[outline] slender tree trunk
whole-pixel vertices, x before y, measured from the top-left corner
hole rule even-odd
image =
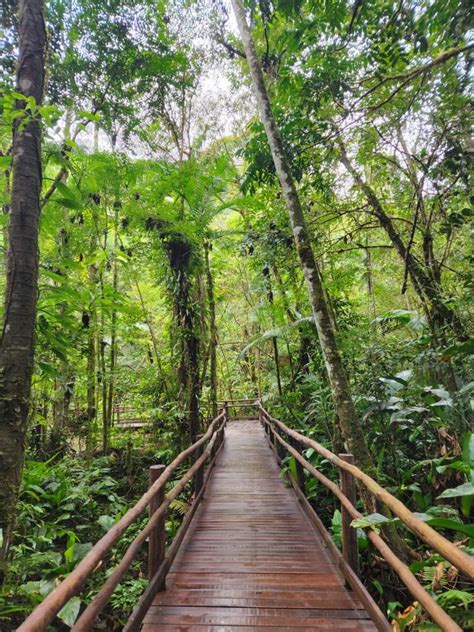
[[[281,398],[283,394],[281,381],[278,342],[277,336],[272,336],[272,344],[275,368],[277,381],[278,393]],[[270,307],[272,323],[274,329],[276,324],[274,312],[274,299],[271,282],[270,274],[270,270],[266,265],[263,269],[263,274],[266,280],[267,286],[267,295]]]
[[[65,448],[65,432],[68,420],[69,405],[73,394],[74,378],[68,358],[66,357],[60,361],[60,374],[55,382],[55,394],[53,406],[53,425],[50,440],[50,446],[51,450],[59,450]],[[70,254],[69,243],[69,236],[66,228],[68,225],[68,214],[65,210],[63,213],[63,226],[59,232],[59,237],[58,252],[59,256],[68,258]],[[67,306],[63,301],[58,307],[59,314],[63,317]]]
[[[93,448],[94,426],[97,412],[96,395],[96,335],[95,333],[94,320],[91,324],[92,317],[90,317],[87,344],[87,433],[86,448],[89,453]]]
[[[295,187],[278,128],[271,109],[271,105],[265,85],[262,71],[245,15],[242,0],[232,0],[232,3],[250,70],[255,94],[271,151],[276,170],[287,206],[297,250],[306,282],[320,342],[328,374],[336,413],[338,417],[349,449],[353,454],[358,465],[367,471],[373,472],[373,464],[352,399],[348,380],[338,348],[330,316],[319,268],[315,259],[298,194]]]
[[[102,402],[102,449],[104,453],[108,450],[109,439],[108,416],[108,411],[107,407],[108,401],[108,390],[105,353],[106,343],[104,339],[105,333],[105,316],[102,308],[100,319],[100,324],[98,346],[98,361],[100,373],[101,398]],[[101,271],[100,276],[101,295],[104,299],[104,285],[103,274]]]
[[[207,286],[208,306],[209,311],[210,351],[210,391],[211,411],[212,417],[216,417],[218,412],[217,401],[217,338],[216,315],[215,305],[214,288],[212,273],[210,265],[210,255],[209,257],[210,243],[205,243],[205,259]]]
[[[8,232],[8,250],[6,258],[6,275],[5,308],[0,348],[0,526],[3,536],[3,543],[0,550],[0,581],[9,549],[22,468],[30,400],[33,366],[36,307],[38,291],[38,226],[42,177],[41,148],[41,127],[37,116],[28,119],[28,114],[26,120],[16,119],[13,132],[13,174]],[[27,97],[34,97],[37,104],[41,103],[44,85],[45,26],[43,0],[19,0],[17,84],[15,89]],[[21,111],[25,106],[25,101],[16,102],[16,108]]]
[[[101,380],[102,408],[102,449],[104,453],[108,450],[109,436],[107,406],[108,399],[107,395],[108,391],[106,373],[105,350],[106,344],[101,334],[99,342],[99,357]]]
[[[97,308],[92,300],[84,325],[87,329],[87,422],[86,449],[89,454],[94,448],[96,426],[97,410]],[[97,281],[97,269],[96,265],[92,264],[88,268],[88,280],[91,293],[95,298]],[[91,254],[94,254],[97,247],[97,239],[94,234],[91,241]],[[97,225],[97,212],[94,208],[93,214],[94,220],[94,224]]]
[[[115,373],[117,357],[117,311],[113,308],[111,319],[111,335],[110,358],[110,365],[108,385],[107,410],[107,426],[110,430],[113,420],[113,409],[115,393]],[[118,230],[119,210],[122,204],[117,200],[114,204],[114,247],[112,267],[112,281],[114,294],[118,292],[118,265],[116,252],[118,247]]]
[[[138,281],[135,278],[135,284],[142,309],[144,318],[150,334],[156,361],[162,383],[163,389],[167,397],[170,397],[170,394],[161,360],[157,338],[150,319]]]
[[[186,344],[188,364],[188,384],[189,392],[188,398],[189,404],[189,429],[192,442],[195,442],[199,431],[199,405],[200,383],[199,360],[199,339],[194,330],[195,325],[192,315],[186,325],[186,334],[187,340]]]

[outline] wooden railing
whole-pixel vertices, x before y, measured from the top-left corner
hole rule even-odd
[[[112,426],[116,428],[133,430],[151,426],[151,422],[150,419],[143,419],[136,407],[132,406],[125,406],[121,404],[116,404],[113,408]]]
[[[250,419],[254,420],[258,419],[258,414],[259,398],[244,398],[242,399],[235,399],[221,400],[217,402],[219,407],[225,406],[229,412],[229,419]],[[248,415],[244,414],[246,408],[255,411],[253,415]]]
[[[317,442],[288,427],[279,420],[271,416],[260,403],[259,410],[259,417],[271,446],[279,461],[285,452],[294,457],[296,464],[296,477],[289,475],[292,483],[299,496],[307,502],[304,496],[304,470],[313,476],[335,495],[341,502],[343,555],[348,567],[354,572],[346,574],[346,581],[355,586],[358,570],[357,530],[351,526],[352,520],[360,518],[362,514],[355,508],[355,479],[377,499],[393,512],[406,527],[468,577],[474,578],[474,559],[462,551],[455,545],[418,518],[404,504],[382,487],[377,482],[354,465],[352,455],[336,455]],[[462,632],[460,628],[423,587],[408,567],[394,553],[380,534],[371,529],[366,529],[367,536],[386,561],[398,575],[415,599],[421,604],[433,621],[444,630],[451,632]],[[327,478],[301,455],[298,448],[302,446],[310,447],[339,469],[341,477],[341,487]],[[318,517],[313,512],[319,527],[323,528]]]
[[[164,588],[165,579],[203,495],[211,470],[223,441],[225,425],[229,419],[228,406],[255,406],[269,442],[279,461],[286,453],[295,458],[296,474],[288,476],[299,498],[328,546],[333,552],[347,581],[360,597],[365,607],[376,617],[378,610],[360,582],[359,573],[356,529],[350,525],[352,520],[360,518],[361,514],[356,508],[356,480],[396,515],[405,526],[468,577],[474,578],[474,560],[416,516],[401,502],[355,465],[351,455],[336,455],[317,442],[290,428],[269,414],[258,400],[230,400],[225,402],[222,412],[210,423],[206,432],[195,443],[178,455],[169,466],[155,465],[150,468],[150,487],[142,497],[102,538],[62,583],[58,585],[19,627],[16,632],[43,632],[69,599],[80,592],[87,580],[100,565],[110,550],[131,524],[137,520],[148,507],[150,515],[147,525],[135,538],[98,593],[73,626],[72,632],[85,632],[91,629],[102,610],[136,558],[143,543],[148,539],[148,569],[149,583],[123,630],[127,632],[137,631],[157,592]],[[461,632],[460,628],[421,585],[411,571],[394,553],[380,534],[369,528],[366,532],[371,542],[397,574],[413,596],[424,608],[433,621],[446,631]],[[313,476],[334,494],[341,502],[343,554],[340,553],[304,495],[305,472]],[[165,554],[165,518],[168,507],[194,478],[194,500],[169,548]],[[302,446],[310,447],[340,470],[341,487],[325,476],[299,453]],[[175,471],[190,457],[194,457],[194,462],[166,495],[165,486]],[[386,620],[378,622],[379,629],[386,629]]]
[[[41,602],[24,622],[17,628],[17,632],[43,632],[54,619],[56,615],[69,600],[80,592],[87,580],[101,564],[112,547],[132,524],[149,508],[150,515],[147,523],[129,546],[119,563],[108,577],[101,589],[77,620],[72,628],[72,632],[84,632],[91,629],[100,613],[136,558],[144,542],[148,539],[148,566],[149,584],[124,628],[128,632],[137,631],[157,591],[163,588],[166,576],[202,497],[213,465],[224,439],[224,430],[228,417],[226,406],[210,424],[206,432],[192,445],[178,455],[167,467],[160,465],[150,467],[150,487],[142,497],[95,545],[73,571]],[[165,556],[165,518],[168,507],[194,478],[194,500],[181,525]],[[165,495],[165,486],[177,469],[190,457],[194,457],[194,463]],[[206,472],[204,465],[209,462]]]

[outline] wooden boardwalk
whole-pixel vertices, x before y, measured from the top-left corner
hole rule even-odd
[[[224,448],[186,538],[167,578],[167,590],[157,595],[143,623],[142,632],[212,631],[219,632],[234,630],[238,632],[267,629],[271,632],[317,630],[372,631],[377,629],[360,602],[346,586],[337,566],[300,506],[294,491],[286,486],[279,476],[279,469],[259,423],[255,421],[234,421],[227,426]]]

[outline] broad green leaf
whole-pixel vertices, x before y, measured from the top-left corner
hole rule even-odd
[[[447,529],[461,533],[471,538],[474,538],[474,525],[471,524],[467,525],[459,521],[447,518],[435,517],[429,514],[414,512],[414,515],[419,519],[431,526]]]
[[[55,198],[54,201],[63,206],[67,208],[78,210],[82,209],[84,207],[83,206],[82,202],[73,199],[67,198]]]
[[[394,520],[386,517],[381,514],[377,513],[372,514],[356,519],[351,522],[351,526],[363,529],[376,527],[383,524],[394,522]]]
[[[57,616],[69,627],[73,626],[78,616],[80,610],[81,604],[81,599],[78,597],[74,597],[70,599],[60,611]]]
[[[474,487],[471,482],[467,482],[455,488],[451,488],[446,490],[441,494],[437,497],[438,499],[445,498],[451,498],[456,497],[469,496],[474,495]]]
[[[102,515],[98,517],[98,522],[102,528],[106,531],[107,531],[114,525],[116,521],[114,517],[107,515]]]

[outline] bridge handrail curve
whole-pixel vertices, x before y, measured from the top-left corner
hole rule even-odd
[[[461,628],[429,594],[418,581],[408,566],[400,560],[381,536],[369,528],[366,533],[373,545],[378,549],[382,556],[398,575],[415,599],[421,604],[432,619],[436,623],[444,630],[451,632],[462,632]],[[339,487],[312,465],[293,447],[275,432],[274,435],[281,445],[312,475],[335,495],[353,519],[359,519],[362,515],[349,500]],[[271,424],[266,418],[263,423]]]
[[[166,467],[161,475],[155,482],[115,525],[101,538],[68,576],[38,605],[21,625],[17,628],[17,632],[43,632],[61,609],[73,596],[77,595],[86,581],[98,567],[101,561],[130,525],[137,520],[148,507],[157,494],[166,484],[178,466],[203,446],[206,442],[215,437],[227,420],[227,410],[225,406],[223,411],[211,422],[203,436],[182,452]],[[133,551],[138,551],[139,544],[143,541],[171,502],[178,494],[200,466],[210,457],[212,445],[210,445],[187,471],[166,497],[164,502],[158,507],[150,518],[147,525],[127,549],[122,561],[133,546]],[[120,562],[101,589],[101,593],[106,585],[109,587],[118,569],[121,571]],[[81,619],[100,594],[99,592],[95,599],[81,615]],[[146,531],[145,536],[136,544],[136,540]],[[186,478],[186,482],[181,486],[182,481]],[[177,494],[172,493],[179,487]],[[90,627],[72,629],[90,629]],[[135,556],[130,561],[130,565]]]
[[[350,473],[358,480],[377,498],[384,504],[414,533],[453,565],[472,579],[474,579],[474,558],[461,551],[451,542],[417,517],[399,500],[368,475],[357,467],[342,460],[335,454],[317,442],[288,427],[284,423],[270,415],[261,404],[260,410],[270,423],[275,424],[288,435],[300,443],[312,448],[337,467]]]

